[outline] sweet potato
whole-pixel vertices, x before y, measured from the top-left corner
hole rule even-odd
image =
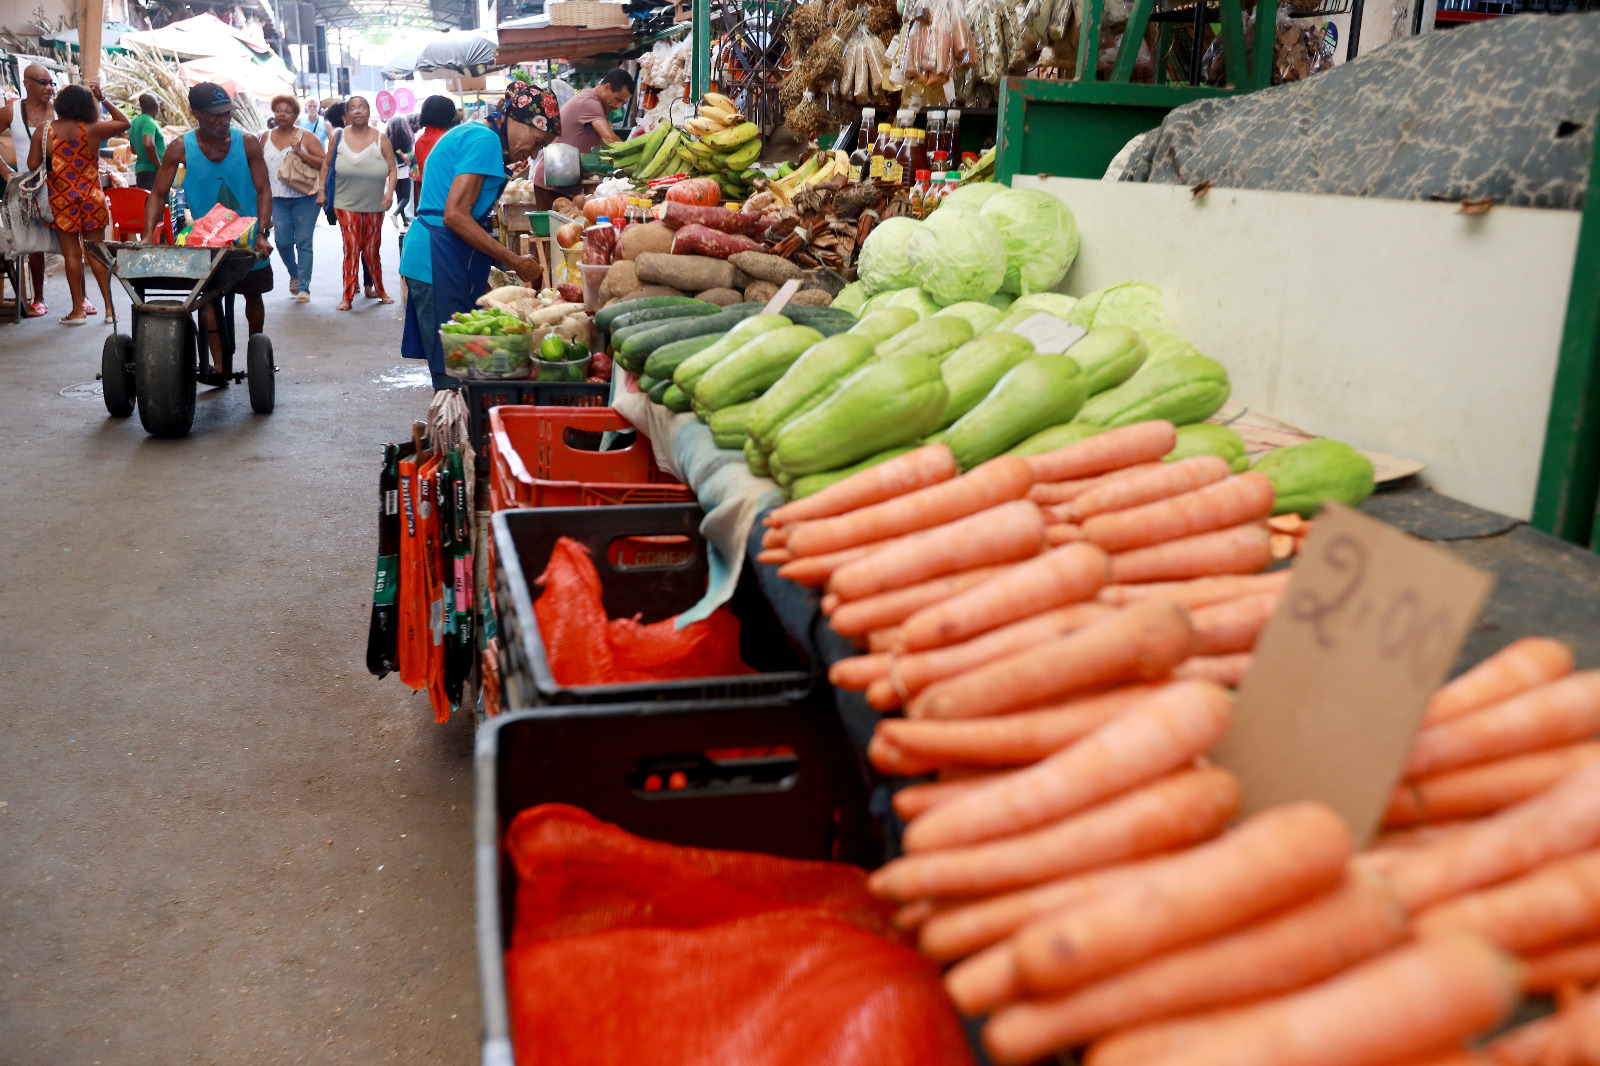
[[[761,217],[716,206],[707,206],[668,201],[665,205],[662,221],[665,225],[674,229],[696,226],[726,233],[753,237],[761,233],[766,227]],[[763,275],[751,274],[758,277]]]
[[[728,233],[712,229],[704,225],[690,224],[678,229],[672,245],[673,254],[703,255],[725,260],[730,256],[740,251],[761,251],[764,246],[751,238],[735,233]]]

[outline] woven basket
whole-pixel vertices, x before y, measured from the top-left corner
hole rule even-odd
[[[628,23],[625,5],[603,0],[562,0],[562,2],[552,2],[545,6],[552,25],[586,28],[627,27]]]

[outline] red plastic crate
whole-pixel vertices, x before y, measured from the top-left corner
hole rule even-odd
[[[694,502],[693,491],[664,472],[656,465],[649,440],[641,434],[626,448],[601,452],[581,445],[597,444],[599,434],[610,431],[634,431],[633,425],[610,408],[500,406],[489,410],[490,488],[492,510],[520,507],[560,507],[679,502]]]

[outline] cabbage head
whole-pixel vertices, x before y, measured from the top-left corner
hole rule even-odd
[[[927,318],[940,310],[940,306],[921,288],[913,286],[885,294],[887,298],[881,307],[906,307],[916,312],[921,320]]]
[[[988,332],[996,326],[1005,315],[1005,312],[981,301],[964,301],[944,308],[936,313],[934,317],[949,316],[963,318],[971,324],[975,335]]]
[[[1079,235],[1074,216],[1058,197],[1036,189],[1007,189],[988,199],[979,215],[999,233],[1006,252],[1006,272],[1002,290],[1024,295],[1047,291],[1062,280],[1079,251]]]
[[[1010,330],[1036,313],[1046,313],[1065,321],[1072,321],[1071,315],[1078,301],[1065,294],[1046,292],[1020,297],[1011,303],[1004,318],[994,328],[1000,331]]]
[[[1080,299],[1067,317],[1069,321],[1089,329],[1107,326],[1124,326],[1134,329],[1145,343],[1149,353],[1147,362],[1152,364],[1170,359],[1201,354],[1175,327],[1165,313],[1162,292],[1149,284],[1138,282],[1124,282],[1089,294]]]
[[[1002,292],[998,292],[982,301],[990,306],[1003,311],[1007,311],[1014,301],[1014,295]]]
[[[918,284],[917,274],[913,269],[907,253],[908,242],[922,225],[915,220],[902,215],[883,221],[873,228],[861,249],[858,261],[858,276],[872,295],[893,289],[899,289]]]
[[[859,317],[867,301],[868,297],[865,284],[860,281],[848,283],[835,297],[830,305],[834,308],[839,308]]]
[[[1005,276],[1006,259],[1004,246],[992,228],[975,213],[962,210],[947,210],[942,206],[914,230],[907,245],[908,254],[919,283],[938,304],[948,305],[964,301],[983,300],[999,291]]]
[[[978,213],[989,200],[998,194],[1008,191],[1007,187],[992,181],[961,185],[940,201],[939,211],[952,206]]]

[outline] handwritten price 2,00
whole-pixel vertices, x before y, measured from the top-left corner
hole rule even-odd
[[[1371,640],[1378,657],[1389,662],[1402,661],[1414,685],[1424,685],[1440,666],[1439,659],[1451,654],[1452,618],[1447,607],[1429,607],[1415,588],[1402,584],[1389,589],[1367,589],[1369,548],[1354,537],[1342,534],[1329,539],[1319,556],[1330,585],[1338,585],[1329,589],[1307,588],[1294,595],[1288,604],[1291,618],[1309,625],[1317,645],[1330,651],[1347,640]]]

